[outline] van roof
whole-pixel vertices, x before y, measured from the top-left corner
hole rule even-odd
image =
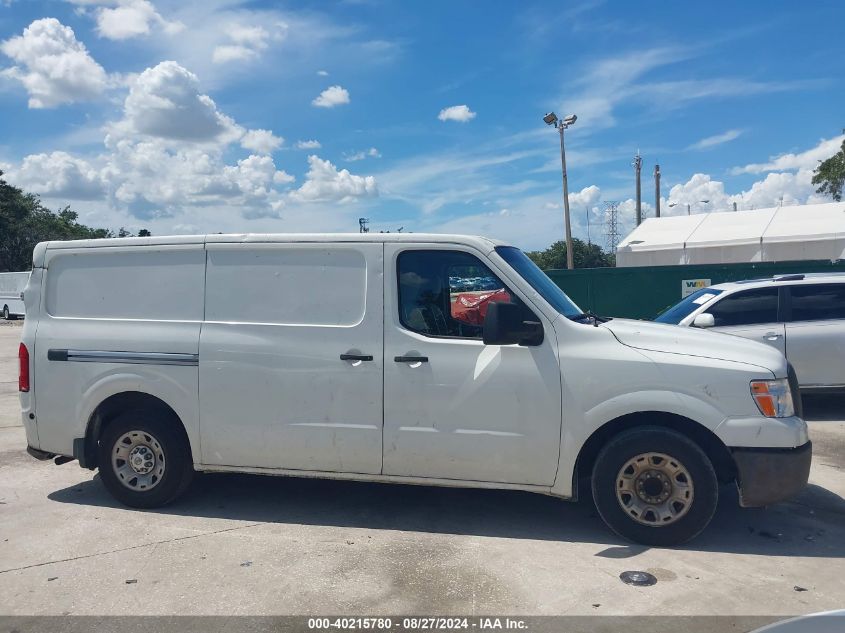
[[[480,236],[430,233],[239,233],[233,234],[178,235],[170,236],[134,237],[42,242],[36,246],[33,256],[33,266],[42,267],[45,250],[114,247],[176,245],[226,243],[348,243],[352,242],[375,243],[447,243],[473,246],[485,252],[505,243],[500,241]]]

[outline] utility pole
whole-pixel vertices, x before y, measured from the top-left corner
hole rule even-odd
[[[660,201],[661,197],[660,188],[660,165],[656,164],[654,169],[655,189],[655,217],[660,218]]]
[[[642,159],[638,150],[637,154],[634,158],[633,164],[636,174],[636,225],[639,226],[642,221],[641,190],[641,173]]]

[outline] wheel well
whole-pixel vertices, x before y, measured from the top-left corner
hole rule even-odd
[[[102,401],[92,413],[87,426],[84,447],[84,454],[79,464],[93,470],[97,465],[97,446],[102,433],[115,418],[126,411],[140,409],[156,414],[171,417],[177,422],[186,442],[188,442],[187,434],[181,420],[174,410],[166,403],[157,397],[141,392],[122,392],[111,396]]]
[[[573,482],[573,489],[577,494],[579,478],[590,477],[596,459],[603,446],[612,438],[622,432],[639,426],[654,426],[667,428],[680,432],[696,442],[710,459],[720,483],[727,483],[736,479],[735,465],[729,450],[719,438],[707,428],[692,420],[676,414],[654,411],[646,411],[624,415],[608,422],[595,431],[583,445],[577,459]]]

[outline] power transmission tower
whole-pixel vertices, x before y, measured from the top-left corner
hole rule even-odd
[[[359,233],[369,233],[369,218],[359,218]]]
[[[609,201],[605,203],[605,238],[606,246],[609,252],[614,253],[620,240],[619,232],[618,217],[619,203],[614,201]]]

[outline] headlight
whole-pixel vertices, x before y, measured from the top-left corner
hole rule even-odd
[[[787,378],[775,380],[755,380],[750,383],[751,394],[755,401],[759,410],[764,416],[780,418],[793,416],[795,411],[791,392]]]

